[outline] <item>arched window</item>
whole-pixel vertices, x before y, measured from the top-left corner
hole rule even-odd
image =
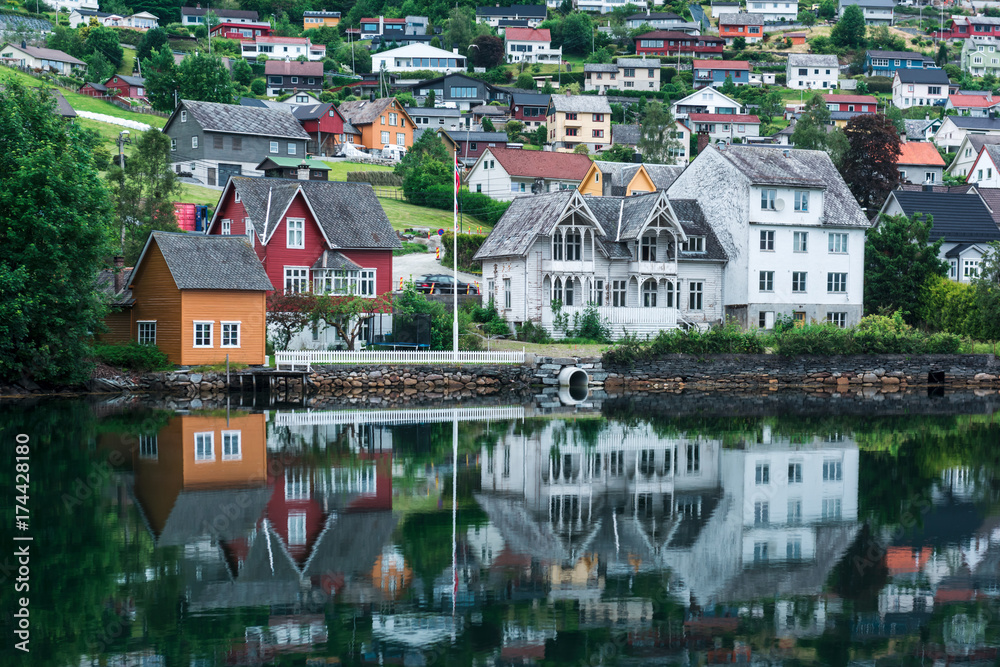
[[[553,284],[552,300],[563,302],[563,292],[562,283],[561,279],[557,278]]]
[[[563,259],[563,235],[561,231],[557,230],[553,235],[552,248],[552,256],[553,260],[560,261]]]
[[[670,308],[674,307],[674,293],[675,287],[673,281],[665,281],[664,286],[665,284],[665,305]]]
[[[650,279],[643,283],[641,291],[642,301],[643,307],[657,307],[657,285],[654,279]]]
[[[567,306],[574,306],[575,288],[575,279],[571,278],[567,278],[565,285],[564,294],[565,295],[564,304]]]
[[[653,262],[657,261],[657,240],[655,235],[644,235],[641,240],[641,261],[646,261]]]
[[[582,257],[582,236],[579,230],[571,230],[566,233],[567,245],[566,259],[569,261],[579,261]]]

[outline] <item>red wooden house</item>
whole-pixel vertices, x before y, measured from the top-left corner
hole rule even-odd
[[[344,142],[344,129],[345,119],[338,109],[331,102],[322,104],[297,106],[292,112],[303,128],[310,136],[307,146],[307,153],[322,155],[334,155],[335,146]]]
[[[837,111],[863,113],[868,113],[873,114],[877,112],[877,100],[874,96],[864,95],[836,94],[825,94],[823,97],[830,111]]]
[[[467,167],[471,167],[487,148],[507,148],[508,136],[505,132],[465,132],[458,130],[447,131],[441,130],[449,139],[455,150],[459,161]]]
[[[674,55],[689,56],[705,58],[722,57],[725,43],[723,39],[709,35],[691,35],[678,31],[658,30],[640,35],[634,38],[637,56],[642,54],[667,56]]]
[[[314,292],[375,296],[392,291],[392,251],[401,245],[371,186],[361,183],[301,180],[235,176],[230,178],[221,196],[214,216],[208,227],[207,234],[247,235],[272,283],[287,293]]]
[[[270,23],[252,22],[245,23],[231,22],[222,22],[211,26],[211,36],[235,40],[252,39],[259,36],[272,36],[272,31]]]
[[[77,91],[82,94],[94,97],[119,97],[146,100],[146,94],[144,78],[136,76],[127,76],[119,74],[115,74],[104,83],[88,82]]]

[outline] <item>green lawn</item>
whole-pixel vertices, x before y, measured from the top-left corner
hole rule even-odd
[[[394,229],[399,230],[415,227],[427,227],[433,230],[441,228],[449,230],[453,227],[453,215],[451,211],[417,206],[396,199],[381,198],[380,201]],[[469,231],[475,231],[475,228],[482,228],[483,233],[488,233],[491,227],[485,225],[472,216],[464,215],[464,230]]]
[[[179,193],[175,196],[174,200],[178,202],[190,203],[207,205],[214,209],[221,195],[220,191],[188,183],[180,183],[181,187]]]
[[[360,171],[393,171],[392,167],[359,163],[352,163],[344,161],[325,161],[331,168],[328,178],[332,181],[347,181],[347,172]]]
[[[122,64],[119,68],[118,73],[125,75],[131,75],[134,70],[134,66],[136,57],[136,50],[132,48],[123,45],[123,55],[124,55]]]

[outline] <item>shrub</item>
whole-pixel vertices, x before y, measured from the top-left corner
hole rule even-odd
[[[346,180],[349,182],[362,182],[369,183],[374,186],[402,187],[403,181],[402,177],[390,171],[354,171],[346,173]]]
[[[172,367],[165,353],[154,345],[140,344],[134,341],[124,345],[98,344],[93,345],[93,353],[96,360],[107,365],[142,372],[162,370]]]
[[[460,269],[472,273],[481,274],[482,268],[481,263],[473,260],[474,256],[486,239],[487,235],[469,234],[460,234],[458,238],[458,265]],[[452,266],[454,261],[452,257],[452,252],[454,245],[454,234],[446,231],[441,240],[443,250],[441,262],[445,266]]]
[[[974,310],[975,288],[970,284],[956,282],[942,276],[934,276],[929,279],[923,292],[921,302],[917,305],[916,313],[921,322],[933,331],[941,331],[971,337],[976,334],[972,314]]]
[[[552,340],[546,329],[540,325],[530,321],[528,321],[517,327],[516,336],[517,340],[528,343],[547,344]]]
[[[618,341],[615,346],[605,353],[604,358],[608,363],[631,364],[638,360],[654,358],[666,354],[678,353],[691,354],[759,354],[765,351],[764,339],[755,332],[745,331],[735,324],[714,327],[705,332],[701,332],[695,329],[662,331],[651,340],[641,341],[634,336],[627,335]]]
[[[959,336],[947,333],[927,334],[914,329],[905,323],[899,311],[890,316],[871,315],[862,319],[855,328],[841,329],[829,323],[814,323],[792,328],[772,335],[771,342],[777,354],[785,356],[808,354],[827,355],[854,354],[906,354],[957,353],[961,343]]]

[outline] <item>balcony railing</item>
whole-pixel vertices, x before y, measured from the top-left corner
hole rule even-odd
[[[555,260],[548,259],[542,261],[542,272],[549,272],[574,273],[594,273],[594,261],[577,261]]]
[[[677,262],[673,261],[656,262],[652,261],[633,261],[629,263],[629,272],[641,275],[676,275],[678,270],[677,266]]]

